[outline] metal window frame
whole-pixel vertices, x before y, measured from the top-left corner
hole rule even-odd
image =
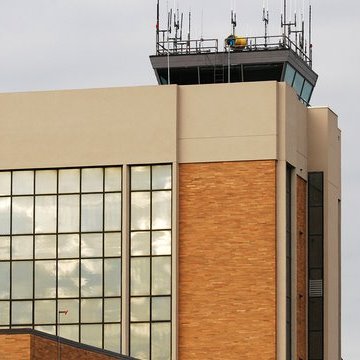
[[[129,196],[129,216],[128,220],[129,238],[129,255],[128,272],[129,276],[128,295],[129,302],[128,323],[128,341],[129,355],[131,355],[131,324],[149,324],[149,360],[152,360],[152,323],[166,323],[170,325],[170,337],[169,335],[170,346],[169,351],[170,355],[170,359],[172,359],[173,342],[172,339],[172,326],[173,322],[172,309],[173,304],[172,303],[173,293],[172,286],[174,273],[172,261],[173,255],[173,250],[171,250],[171,255],[152,255],[152,233],[155,231],[171,231],[171,243],[173,248],[173,240],[174,242],[172,231],[174,225],[173,222],[173,215],[174,191],[173,187],[174,167],[173,163],[154,163],[152,164],[137,164],[129,165],[128,170],[128,174],[129,184],[128,188]],[[150,193],[150,224],[149,229],[143,230],[132,230],[131,225],[132,214],[131,207],[131,194],[139,192]],[[156,192],[164,192],[165,191],[171,192],[171,229],[152,229],[152,221],[153,199],[152,194]],[[133,258],[150,258],[150,274],[149,295],[131,295],[131,264]],[[152,259],[162,257],[170,258],[170,294],[162,295],[152,295]],[[150,236],[150,255],[143,255],[135,256],[131,255],[131,234],[137,232],[149,232]],[[150,188],[145,190],[131,190],[131,170],[136,167],[150,167]],[[131,321],[131,298],[142,298],[144,297],[150,299],[149,307],[149,321]],[[158,297],[170,297],[170,320],[158,321],[152,321],[152,299]],[[153,189],[153,166],[171,166],[171,189]]]

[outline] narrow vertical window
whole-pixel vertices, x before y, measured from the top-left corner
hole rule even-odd
[[[287,355],[285,359],[290,360],[292,359],[292,213],[291,209],[292,205],[292,189],[291,182],[292,168],[289,166],[287,166],[286,175],[286,351]]]
[[[172,271],[171,266],[172,244],[172,165],[153,165],[151,166],[132,166],[130,172],[130,294],[130,355],[136,358],[147,359],[171,359],[171,295]]]
[[[323,334],[324,310],[323,277],[324,257],[323,243],[324,239],[323,198],[323,173],[319,172],[309,173],[308,183],[309,187],[308,192],[308,219],[309,223],[308,244],[308,277],[309,281],[308,298],[308,346],[309,360],[322,360],[324,356]]]

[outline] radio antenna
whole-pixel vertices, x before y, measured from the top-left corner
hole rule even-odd
[[[269,11],[268,2],[267,5],[267,10],[265,7],[265,0],[264,0],[263,5],[263,16],[262,20],[264,21],[265,31],[265,47],[267,47],[268,33],[269,15]]]
[[[187,46],[188,52],[190,52],[190,48],[191,42],[190,44],[191,38],[191,9],[189,10],[188,19],[188,31]]]
[[[234,10],[231,10],[231,18],[232,32],[233,36],[235,36],[237,23],[236,16],[236,14]]]
[[[160,16],[160,5],[159,1],[161,0],[157,0],[157,14],[156,31],[156,53],[160,52],[159,51],[160,33],[160,28],[159,30],[160,24],[159,26]]]
[[[312,7],[310,3],[309,8],[309,53],[310,67],[312,67],[312,58],[313,52],[312,35]]]

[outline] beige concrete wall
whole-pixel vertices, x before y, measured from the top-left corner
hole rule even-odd
[[[291,211],[292,215],[292,237],[293,241],[292,252],[292,268],[297,269],[297,250],[296,246],[297,232],[297,210],[296,181],[297,175],[307,181],[307,163],[308,159],[307,144],[307,108],[298,99],[298,97],[293,89],[285,83],[277,83],[278,91],[277,104],[278,108],[277,117],[277,229],[277,360],[286,360],[286,173],[287,163],[294,167],[292,174],[292,207]],[[296,315],[297,305],[296,289],[297,279],[297,272],[293,271],[292,276],[293,284],[292,291],[293,295],[292,308],[292,334],[293,342],[292,353],[296,355],[297,349],[297,319]]]
[[[8,169],[35,167],[54,167],[105,164],[168,162],[176,161],[177,86],[161,87],[149,87],[123,88],[85,90],[0,94],[0,120],[1,124],[0,139],[0,169]]]
[[[340,269],[341,255],[340,250],[341,246],[339,217],[340,218],[338,202],[341,198],[341,134],[337,122],[337,116],[327,108],[311,108],[309,111],[308,132],[309,150],[309,162],[308,160],[309,171],[324,171],[324,288],[325,326],[325,359],[330,360],[338,360],[341,355],[341,329],[340,325],[341,301],[341,292]]]
[[[202,162],[276,159],[276,150],[277,88],[277,82],[264,82],[260,83],[243,83],[190,86],[179,86],[179,162],[184,163]]]

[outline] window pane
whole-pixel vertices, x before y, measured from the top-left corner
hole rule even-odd
[[[134,322],[138,322],[142,321],[146,322],[150,320],[150,298],[148,297],[137,297],[131,299],[131,321]]]
[[[150,359],[149,358],[150,333],[150,324],[131,324],[130,331],[130,356],[144,360]]]
[[[134,167],[131,167],[131,190],[149,190],[150,188],[150,166],[138,166]]]
[[[65,195],[58,197],[58,232],[79,232],[79,195]]]
[[[58,293],[59,297],[79,297],[79,260],[60,260],[58,263]]]
[[[56,210],[57,212],[56,205],[56,196],[36,196],[35,201],[35,233],[52,233],[56,232]]]
[[[131,295],[150,295],[150,258],[131,258]]]
[[[171,229],[171,192],[169,191],[160,192],[154,192],[152,195],[153,202],[152,207],[153,205],[152,212],[152,225],[153,229]]]
[[[300,95],[303,86],[304,80],[303,76],[298,73],[296,73],[294,82],[293,86],[297,94]]]
[[[0,260],[9,260],[10,258],[10,237],[6,236],[4,237],[0,237]]]
[[[121,256],[121,233],[105,233],[104,235],[105,249],[105,257],[110,257]]]
[[[35,237],[35,258],[37,259],[56,258],[56,236],[54,235],[39,235]]]
[[[81,343],[82,343],[100,348],[102,348],[102,325],[82,325],[81,328]]]
[[[75,258],[79,257],[79,235],[77,234],[70,234],[66,235],[58,235],[58,254],[59,258]]]
[[[19,262],[12,262],[12,297],[18,299],[33,298],[33,261],[21,261]]]
[[[82,300],[81,301],[81,322],[84,323],[101,323],[102,321],[102,299],[84,299]]]
[[[64,338],[67,339],[77,342],[79,341],[79,326],[77,325],[63,325],[59,327],[59,336]]]
[[[56,295],[56,261],[35,261],[35,298],[54,298]]]
[[[150,254],[150,232],[137,232],[131,234],[131,256],[151,255]]]
[[[0,195],[10,195],[11,191],[11,173],[9,172],[0,172]]]
[[[152,291],[153,295],[166,295],[171,293],[171,257],[160,257],[152,259]]]
[[[36,171],[35,188],[36,194],[55,194],[57,191],[57,171],[55,170],[43,170],[39,171]]]
[[[12,201],[12,230],[13,234],[28,234],[33,233],[33,197],[14,197]]]
[[[151,325],[152,333],[152,345],[151,343],[152,357],[153,359],[162,360],[170,360],[170,354],[171,332],[170,323],[154,323]]]
[[[105,324],[104,327],[104,349],[107,350],[115,352],[120,353],[121,331],[121,325],[119,324]]]
[[[105,281],[104,288],[105,292],[104,296],[120,296],[121,294],[121,260],[119,259],[105,259],[105,266],[104,283]]]
[[[0,262],[0,285],[1,283],[0,290],[0,299],[9,299],[10,297],[10,262]]]
[[[166,320],[170,321],[171,317],[171,298],[169,297],[153,297],[152,300],[152,321],[166,321]]]
[[[56,301],[42,300],[44,301],[35,301],[35,323],[38,324],[52,324],[56,323]]]
[[[33,194],[34,192],[34,175],[33,171],[14,171],[13,174],[13,189],[12,191],[13,195],[18,195]]]
[[[144,192],[137,193],[131,193],[131,230],[146,230],[150,228],[150,193]]]
[[[81,237],[81,256],[84,257],[102,257],[103,243],[102,237],[103,237],[102,233],[98,233],[100,234],[82,234]]]
[[[56,333],[56,331],[55,326],[35,326],[34,329],[48,334],[55,335]]]
[[[324,326],[323,309],[323,300],[320,296],[319,298],[310,298],[309,301],[308,311],[309,329],[317,331],[322,331]]]
[[[171,231],[157,231],[152,233],[152,254],[155,255],[171,255]]]
[[[293,67],[288,64],[287,63],[286,69],[284,81],[290,85],[291,87],[294,79],[295,71],[295,69]]]
[[[12,304],[12,323],[15,324],[31,324],[32,322],[32,301],[13,301]]]
[[[59,193],[76,193],[80,192],[80,170],[78,169],[67,169],[65,170],[59,170]]]
[[[310,98],[312,93],[313,87],[309,82],[305,80],[305,81],[302,92],[301,96],[303,100],[307,103],[309,103]]]
[[[111,168],[106,168],[105,171],[105,191],[121,191],[122,179],[122,175],[121,170],[123,170],[119,167],[115,167]]]
[[[121,194],[119,193],[114,193],[110,194],[105,194],[105,231],[120,231],[121,229],[121,217],[122,213],[121,208]]]
[[[0,325],[8,325],[9,323],[9,316],[10,306],[10,302],[6,301],[2,301],[1,303],[0,301]]]
[[[81,294],[83,297],[102,296],[102,260],[98,259],[90,259],[86,260],[81,260]]]
[[[81,209],[81,231],[103,231],[103,194],[91,194],[89,195],[82,195],[81,202],[82,200]]]
[[[104,299],[104,321],[107,322],[120,322],[121,320],[121,299],[119,298],[110,298],[108,299]]]
[[[6,235],[10,234],[10,198],[0,198],[0,234]]]
[[[73,300],[59,300],[58,303],[58,311],[68,311],[67,315],[63,314],[58,314],[60,324],[75,323],[79,322],[79,300],[75,299]]]
[[[323,359],[323,347],[324,349],[323,342],[323,332],[321,331],[310,331],[309,336],[309,359]]]
[[[152,169],[152,189],[156,190],[163,189],[171,189],[171,174],[172,170],[171,165],[163,165],[159,166],[153,166]]]
[[[103,190],[103,169],[101,168],[89,168],[87,169],[82,169],[82,192],[102,192]]]
[[[323,232],[323,207],[310,207],[309,210],[309,216],[308,214],[309,222],[309,233],[312,235],[321,235]]]
[[[311,268],[322,268],[323,266],[323,253],[324,253],[322,236],[318,236],[310,236],[309,239],[309,244],[308,253],[309,257],[308,261],[310,269]]]
[[[33,257],[33,237],[31,236],[14,236],[12,239],[12,255],[13,259],[32,259]]]

